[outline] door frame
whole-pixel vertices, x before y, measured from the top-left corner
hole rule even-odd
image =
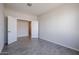
[[[29,40],[31,40],[32,36],[32,21],[25,20],[19,19],[17,19],[17,25],[18,27],[18,21],[23,21],[28,22],[28,32]],[[17,27],[17,32],[18,32],[18,28]],[[17,37],[18,39],[18,35],[17,33]]]

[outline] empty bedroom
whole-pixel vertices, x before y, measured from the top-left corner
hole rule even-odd
[[[0,54],[3,55],[79,55],[79,3],[4,3],[0,4]]]

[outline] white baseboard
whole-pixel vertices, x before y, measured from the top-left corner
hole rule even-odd
[[[4,44],[0,50],[0,54],[1,53],[4,47]]]
[[[3,49],[0,49],[0,54],[2,50]]]
[[[52,41],[48,40],[47,41],[57,44],[70,49],[77,51],[79,51],[79,49],[74,48],[66,45],[63,45],[63,44]],[[41,39],[40,37],[39,39]],[[44,38],[43,40],[45,40]]]

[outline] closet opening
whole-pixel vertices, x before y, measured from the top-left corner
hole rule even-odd
[[[31,28],[32,26],[31,25],[31,21],[23,20],[17,20],[17,40],[31,40],[32,32]]]

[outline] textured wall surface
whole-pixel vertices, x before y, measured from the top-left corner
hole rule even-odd
[[[0,53],[3,48],[4,44],[4,8],[3,4],[0,4]]]
[[[77,20],[78,13],[77,15],[78,12],[77,11],[78,5],[76,4],[66,4],[62,6],[53,10],[48,12],[49,13],[46,13],[40,16],[38,16],[39,22],[39,38],[47,40],[61,45],[74,49],[79,51],[79,43],[78,34],[77,34],[79,31],[77,27],[79,26],[77,22],[78,18]]]

